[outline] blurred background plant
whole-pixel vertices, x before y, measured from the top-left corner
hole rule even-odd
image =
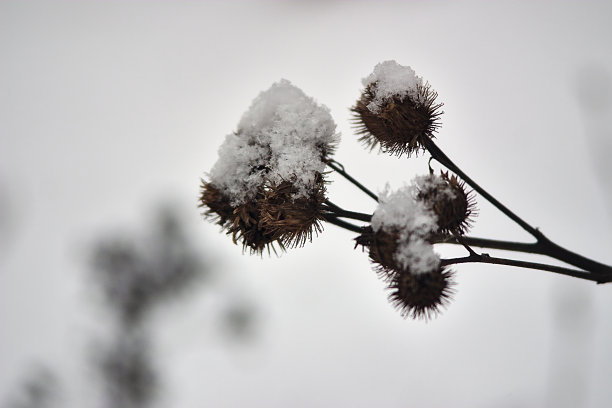
[[[89,275],[83,278],[92,283],[88,289],[92,297],[98,297],[107,317],[102,321],[107,330],[106,335],[92,339],[90,356],[79,356],[78,351],[72,355],[74,359],[84,359],[92,372],[92,383],[99,383],[102,402],[91,402],[92,406],[119,408],[143,408],[155,405],[163,386],[163,373],[157,366],[155,355],[155,312],[165,304],[179,302],[189,295],[201,294],[201,288],[219,285],[211,269],[212,264],[218,262],[214,257],[206,257],[204,250],[195,247],[193,238],[186,233],[183,220],[176,206],[161,206],[145,234],[137,234],[123,231],[110,234],[93,245],[90,256]],[[51,367],[39,367],[28,373],[16,393],[7,403],[7,408],[40,408],[62,406],[61,396],[65,392]],[[225,307],[208,311],[218,314],[222,325],[210,328],[242,341],[253,339],[256,313],[254,303],[239,297],[230,301]]]

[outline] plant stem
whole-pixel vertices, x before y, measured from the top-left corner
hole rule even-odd
[[[477,239],[465,237],[461,243],[471,245],[491,248],[532,253],[545,255],[567,263],[594,274],[608,276],[612,276],[612,267],[598,262],[561,247],[549,239],[538,229],[533,227],[526,222],[496,199],[476,183],[453,162],[430,138],[425,138],[425,146],[432,156],[435,159],[450,170],[454,172],[477,192],[499,210],[536,238],[537,242],[530,244],[517,243],[482,239]]]
[[[332,213],[336,217],[348,218],[360,221],[367,222],[371,222],[371,215],[357,212],[349,211],[345,210],[326,199],[325,203],[328,207],[326,209]]]
[[[329,159],[325,161],[328,166],[341,175],[358,188],[376,201],[378,201],[378,196],[370,190],[364,186],[351,176],[344,170],[344,166],[338,162],[334,160]]]
[[[544,235],[538,230],[530,225],[513,212],[506,207],[475,182],[454,163],[450,159],[430,138],[425,138],[425,146],[431,155],[440,163],[455,173],[483,197],[496,207],[503,213],[514,221],[538,240]]]
[[[437,243],[445,243],[461,245],[466,244],[477,247],[483,248],[496,249],[527,253],[540,254],[537,248],[537,243],[523,243],[490,239],[464,236],[460,239],[464,242],[460,242],[454,237],[447,239],[438,241]]]
[[[464,263],[482,263],[504,265],[533,269],[548,271],[556,273],[592,281],[599,283],[605,283],[612,282],[612,275],[608,274],[592,273],[586,271],[567,268],[552,265],[508,259],[503,258],[491,257],[487,254],[477,255],[472,255],[461,258],[444,259],[440,262],[442,266]]]
[[[326,221],[337,226],[348,230],[353,232],[360,233],[362,232],[362,227],[355,225],[339,219],[334,215],[332,214],[324,214],[323,216]]]

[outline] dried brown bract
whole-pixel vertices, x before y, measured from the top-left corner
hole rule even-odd
[[[266,186],[261,206],[261,227],[285,247],[301,247],[308,241],[312,240],[313,233],[316,235],[322,231],[323,213],[323,204],[326,198],[324,180],[322,174],[317,174],[314,186],[307,196],[298,195],[296,187],[290,182],[284,181],[277,185],[273,184]]]
[[[203,215],[208,218],[214,221],[218,224],[224,227],[228,224],[233,224],[234,212],[234,208],[230,204],[230,200],[216,187],[211,183],[207,182],[202,179],[201,182],[198,208],[205,208]]]
[[[235,207],[230,204],[230,200],[217,188],[213,184],[202,181],[199,207],[207,209],[203,215],[217,222],[227,234],[232,236],[232,239],[235,244],[241,243],[244,250],[248,250],[252,253],[261,253],[265,250],[277,252],[273,245],[275,238],[273,234],[261,226],[260,217],[261,203],[263,200],[263,193],[258,193],[255,198]],[[284,251],[284,246],[279,242],[280,249]]]
[[[400,156],[404,154],[409,155],[425,149],[425,138],[432,138],[440,125],[439,120],[442,113],[441,109],[443,103],[436,103],[437,93],[427,84],[417,86],[416,96],[407,95],[403,96],[396,95],[386,100],[377,112],[371,110],[369,106],[375,98],[375,83],[367,86],[355,106],[350,109],[354,114],[353,121],[357,132],[360,136],[359,140],[371,149],[380,146],[382,151]]]

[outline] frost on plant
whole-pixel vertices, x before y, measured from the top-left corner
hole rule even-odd
[[[219,151],[219,158],[201,186],[200,204],[205,216],[217,222],[238,243],[253,253],[302,246],[320,232],[326,222],[358,234],[355,241],[368,255],[379,275],[387,284],[390,302],[398,308],[402,317],[431,318],[447,305],[454,290],[450,265],[469,263],[488,263],[543,270],[603,283],[612,281],[612,268],[574,253],[557,245],[511,211],[470,178],[434,142],[434,135],[439,131],[442,103],[437,101],[438,94],[411,68],[392,61],[383,61],[363,81],[364,90],[351,109],[358,139],[368,147],[392,155],[409,157],[424,153],[430,154],[427,174],[414,176],[411,184],[394,191],[387,187],[379,197],[346,172],[346,168],[331,158],[339,139],[330,112],[285,79],[276,83],[257,97],[239,122],[237,130],[227,136]],[[520,243],[472,237],[468,233],[477,213],[475,199],[476,193],[534,237],[536,243]],[[326,168],[336,172],[378,203],[372,214],[346,210],[327,197]],[[474,247],[540,254],[563,261],[576,269],[514,259],[499,258],[475,251]],[[465,257],[445,259],[435,249],[439,243],[462,245],[468,253]],[[432,162],[442,167],[438,173],[433,170]]]

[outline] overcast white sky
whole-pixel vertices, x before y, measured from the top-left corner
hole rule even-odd
[[[0,391],[0,402],[7,399],[33,361],[48,365],[57,371],[64,389],[62,407],[93,406],[82,360],[89,337],[105,331],[86,288],[84,251],[99,235],[112,230],[142,230],[160,201],[176,201],[205,256],[213,256],[221,266],[222,291],[197,293],[158,315],[161,328],[155,341],[167,384],[160,406],[346,407],[522,407],[561,406],[606,407],[612,400],[612,285],[603,286],[542,272],[476,265],[457,266],[457,296],[446,312],[431,322],[405,320],[387,303],[383,285],[370,267],[366,254],[353,249],[352,234],[330,226],[311,244],[277,258],[245,256],[215,225],[202,221],[195,206],[199,180],[213,165],[218,147],[256,95],[284,77],[330,108],[343,138],[336,157],[355,176],[376,191],[388,181],[395,187],[428,169],[426,159],[391,158],[366,151],[357,142],[349,122],[349,108],[359,96],[361,81],[379,61],[394,59],[413,68],[430,83],[446,106],[437,143],[469,174],[504,203],[559,244],[612,265],[610,154],[612,150],[612,7],[610,2],[504,2],[194,1],[24,2],[2,1],[0,5]],[[210,309],[242,293],[258,305],[260,324],[256,341],[245,347],[230,346],[214,335]],[[519,240],[529,238],[480,200],[474,235]],[[359,211],[372,211],[375,203],[333,175],[329,193],[337,204]],[[456,253],[457,248],[441,248],[442,255]]]

